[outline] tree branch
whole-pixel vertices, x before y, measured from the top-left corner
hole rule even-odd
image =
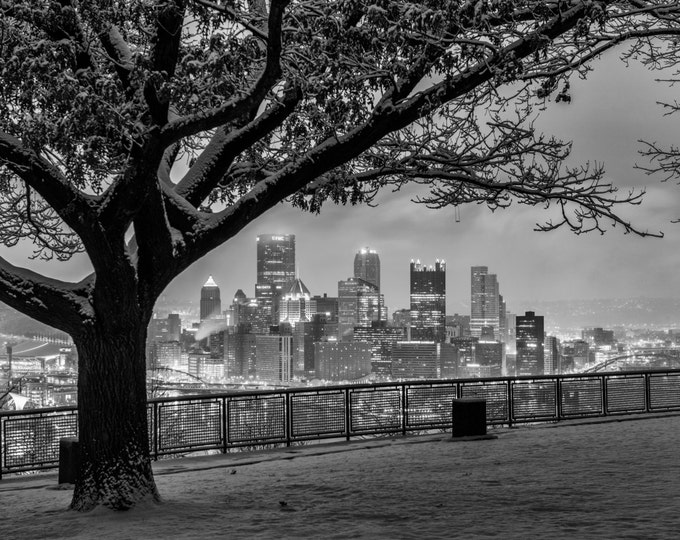
[[[93,207],[98,198],[85,195],[71,186],[58,169],[41,158],[34,152],[25,148],[19,140],[5,133],[0,132],[0,164],[4,165],[39,193],[44,200],[55,210],[68,226],[76,232],[84,240],[89,237],[95,219]]]
[[[0,256],[0,300],[39,321],[61,330],[71,335],[76,335],[82,331],[84,321],[95,316],[88,299],[91,289],[94,283],[94,275],[90,276],[79,283],[71,283],[49,278],[28,269],[16,267]]]
[[[290,0],[273,0],[271,4],[268,22],[268,35],[266,51],[266,62],[263,70],[255,83],[243,96],[237,97],[220,107],[187,117],[182,117],[170,122],[161,132],[161,137],[167,145],[189,136],[225,125],[235,120],[248,119],[259,107],[268,93],[278,81],[281,74],[281,67],[280,62],[282,41],[281,28],[285,8]]]
[[[234,158],[266,134],[278,127],[292,113],[302,97],[301,93],[299,88],[291,88],[284,91],[284,96],[281,102],[273,105],[250,123],[239,129],[229,132],[218,130],[207,147],[201,154],[182,180],[177,185],[176,190],[177,194],[183,197],[193,205],[197,206],[201,204],[218,183],[223,183],[223,177],[232,163]]]

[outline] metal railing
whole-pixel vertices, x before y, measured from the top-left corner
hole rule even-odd
[[[289,389],[154,399],[148,402],[150,450],[153,458],[202,450],[218,450],[225,453],[233,449],[270,445],[288,445],[304,441],[334,438],[350,439],[358,437],[452,428],[452,399],[464,397],[480,397],[486,400],[487,421],[490,426],[626,414],[680,410],[680,370],[656,370],[651,371],[503,378],[416,381]],[[76,407],[0,412],[0,474],[58,467],[59,438],[78,436]]]

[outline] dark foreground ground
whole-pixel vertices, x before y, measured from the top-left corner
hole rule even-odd
[[[170,460],[154,464],[163,503],[118,514],[103,509],[81,515],[66,510],[73,491],[57,488],[56,473],[3,479],[0,483],[0,539],[74,538],[79,539],[337,538],[641,538],[680,538],[680,415],[628,417],[591,422],[567,423],[494,430],[495,439],[453,442],[449,434],[365,440],[346,443],[301,446],[267,451]]]

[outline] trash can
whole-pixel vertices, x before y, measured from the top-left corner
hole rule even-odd
[[[485,399],[479,398],[454,398],[452,401],[452,437],[484,436],[487,434],[486,425],[486,403]]]
[[[75,484],[78,472],[80,461],[80,456],[79,439],[75,437],[70,437],[66,438],[61,438],[59,442],[59,463],[58,484]]]

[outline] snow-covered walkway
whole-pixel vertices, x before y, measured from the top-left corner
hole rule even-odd
[[[9,540],[36,538],[119,539],[300,538],[630,538],[677,538],[680,533],[680,416],[673,415],[492,430],[497,439],[454,442],[445,434],[302,446],[266,451],[164,461],[155,464],[157,482],[166,502],[121,513],[99,510],[83,515],[66,510],[73,491],[56,489],[56,473],[0,480],[0,538]]]

